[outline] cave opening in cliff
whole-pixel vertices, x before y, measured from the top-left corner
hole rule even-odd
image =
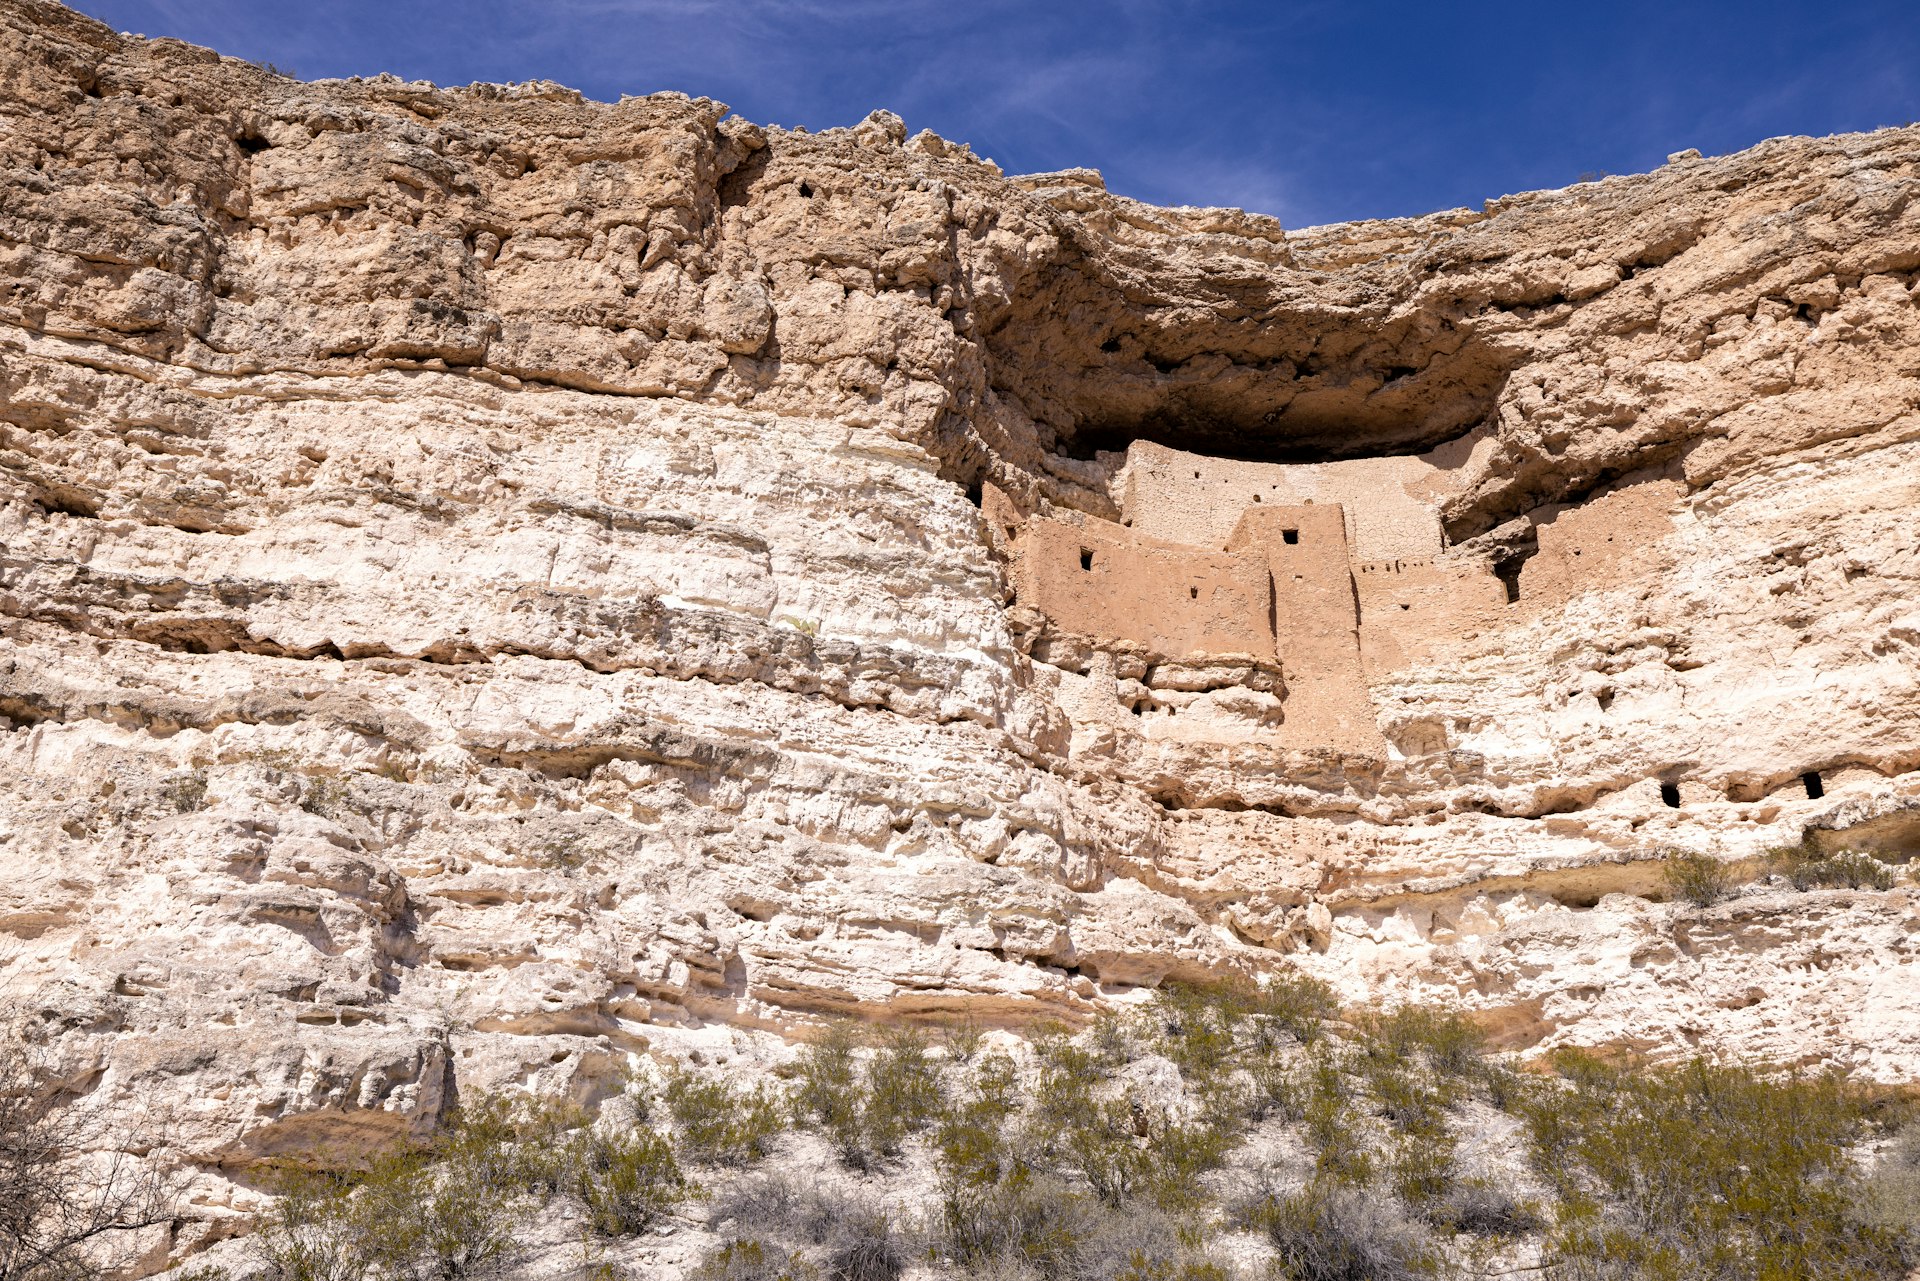
[[[1662,801],[1669,808],[1680,808],[1682,802],[1679,788],[1677,783],[1663,781],[1660,785],[1660,793]]]
[[[1524,556],[1514,556],[1497,561],[1493,567],[1493,571],[1503,585],[1506,603],[1511,604],[1518,603],[1521,597],[1520,584],[1520,575],[1526,559]]]
[[[1429,427],[1419,421],[1379,422],[1361,418],[1352,421],[1276,422],[1273,414],[1250,421],[1210,416],[1154,416],[1137,421],[1111,420],[1078,423],[1056,433],[1054,451],[1081,462],[1093,461],[1104,453],[1123,453],[1138,440],[1228,461],[1294,464],[1319,463],[1360,458],[1418,455],[1469,433],[1481,425],[1481,418]]]
[[[1801,781],[1807,798],[1816,800],[1824,797],[1824,786],[1822,778],[1818,771],[1808,771],[1801,776]]]

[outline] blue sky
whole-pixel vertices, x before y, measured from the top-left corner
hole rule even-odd
[[[756,122],[819,128],[852,123],[883,105],[1020,173],[1084,165],[1102,170],[1111,189],[1158,203],[1228,204],[1277,215],[1289,226],[1425,212],[1608,172],[1641,172],[1686,146],[1715,155],[1780,134],[1823,134],[1920,120],[1920,0],[1637,2],[1341,3],[1168,0],[283,0],[80,0],[76,7],[121,29],[179,37],[311,77],[388,72],[447,83],[547,78],[603,99],[670,88],[717,98]]]

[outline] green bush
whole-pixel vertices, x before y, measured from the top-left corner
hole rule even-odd
[[[644,1232],[693,1191],[666,1138],[644,1128],[611,1129],[603,1126],[581,1133],[570,1154],[571,1191],[586,1208],[592,1230],[607,1236],[632,1235]]]
[[[989,1183],[966,1186],[943,1181],[939,1217],[935,1220],[933,1246],[938,1254],[969,1270],[964,1275],[978,1275],[993,1269],[1024,1270],[1052,1281],[1070,1276],[1083,1242],[1091,1233],[1096,1212],[1090,1200],[1051,1177],[1017,1164]]]
[[[1239,1136],[1228,1124],[1239,1116],[1224,1109],[1191,1123],[1157,1111],[1129,1095],[1103,1096],[1101,1064],[1087,1050],[1058,1035],[1037,1046],[1038,1074],[1034,1092],[1032,1138],[1038,1152],[1064,1171],[1080,1176],[1099,1201],[1111,1208],[1139,1196],[1168,1208],[1190,1208],[1201,1194],[1199,1176],[1220,1166]],[[1204,1082],[1216,1079],[1210,1069],[1202,1069]]]
[[[1484,1035],[1476,1023],[1457,1011],[1407,1003],[1387,1013],[1362,1020],[1363,1044],[1370,1058],[1396,1061],[1421,1060],[1437,1074],[1455,1077],[1470,1075],[1479,1068],[1484,1050]]]
[[[1565,1086],[1539,1092],[1525,1109],[1536,1165],[1556,1193],[1556,1221],[1550,1247],[1572,1267],[1614,1269],[1649,1278],[1858,1278],[1899,1276],[1898,1246],[1884,1230],[1861,1225],[1849,1211],[1860,1193],[1849,1147],[1861,1136],[1862,1105],[1832,1079],[1769,1079],[1751,1070],[1696,1062],[1674,1068],[1610,1064],[1587,1055],[1563,1054],[1555,1058]]]
[[[929,1057],[929,1040],[915,1029],[898,1029],[884,1034],[877,1049],[863,1066],[859,1054],[860,1041],[851,1027],[839,1025],[830,1028],[800,1056],[795,1105],[800,1116],[818,1126],[833,1141],[843,1162],[854,1169],[870,1169],[900,1154],[905,1138],[933,1123],[941,1110],[942,1094],[938,1068]]]
[[[1797,845],[1780,846],[1768,851],[1766,860],[1770,873],[1784,877],[1797,889],[1804,891],[1819,888],[1842,888],[1884,890],[1892,888],[1898,881],[1896,870],[1868,852],[1853,850],[1843,850],[1825,854],[1808,839]]]
[[[744,1089],[721,1078],[703,1076],[678,1067],[667,1074],[662,1096],[682,1150],[692,1161],[709,1165],[746,1165],[765,1156],[784,1127],[782,1103],[774,1091],[761,1083]]]
[[[858,1167],[868,1161],[868,1150],[862,1125],[863,1099],[858,1037],[850,1026],[835,1023],[803,1051],[797,1065],[798,1085],[793,1099],[799,1117],[819,1127],[834,1143],[844,1163]]]
[[[1317,1047],[1308,1067],[1306,1100],[1303,1117],[1309,1142],[1316,1152],[1315,1178],[1328,1185],[1363,1187],[1372,1181],[1375,1166],[1366,1141],[1367,1129],[1364,1119],[1355,1110],[1337,1052],[1325,1047]]]
[[[350,1198],[355,1181],[339,1173],[286,1170],[268,1179],[267,1187],[278,1196],[270,1209],[263,1215],[249,1243],[253,1255],[275,1281],[361,1281],[371,1274],[375,1261]]]
[[[1160,1034],[1156,1047],[1178,1066],[1184,1078],[1204,1082],[1232,1069],[1238,1062],[1238,1034],[1241,1022],[1248,1012],[1250,988],[1242,985],[1172,983],[1156,992],[1152,1008]]]
[[[254,1239],[254,1254],[277,1281],[451,1281],[498,1276],[510,1270],[523,1253],[522,1230],[539,1194],[544,1165],[531,1159],[535,1146],[525,1141],[530,1127],[557,1124],[562,1113],[490,1098],[455,1112],[428,1145],[377,1152],[358,1171],[281,1171],[269,1185],[279,1196]]]
[[[1275,974],[1253,992],[1249,1009],[1264,1027],[1280,1029],[1302,1044],[1311,1044],[1323,1034],[1327,1025],[1339,1012],[1339,1003],[1331,988],[1313,977]]]
[[[882,1157],[897,1156],[906,1137],[927,1127],[939,1113],[943,1100],[938,1069],[929,1057],[929,1040],[914,1028],[898,1028],[884,1034],[880,1046],[867,1065],[862,1119],[867,1145]]]
[[[1689,902],[1699,907],[1709,907],[1724,900],[1732,893],[1735,883],[1734,871],[1725,863],[1708,854],[1675,849],[1666,851],[1661,856],[1662,874],[1669,897]]]

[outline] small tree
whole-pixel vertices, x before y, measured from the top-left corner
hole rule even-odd
[[[114,1263],[129,1234],[172,1219],[177,1191],[156,1163],[142,1161],[126,1150],[136,1145],[125,1118],[85,1114],[66,1104],[31,1061],[24,1013],[15,1006],[0,1007],[0,1281],[61,1281],[96,1277]],[[100,1142],[111,1133],[120,1136],[110,1148]]]

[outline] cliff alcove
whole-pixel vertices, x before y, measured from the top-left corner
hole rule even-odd
[[[1756,872],[1766,851],[1849,830],[1891,854],[1920,788],[1920,128],[1797,140],[1415,218],[1293,230],[1239,210],[1156,209],[1108,192],[1090,172],[1015,177],[886,113],[820,134],[764,128],[677,94],[595,103],[552,83],[443,87],[384,78],[303,83],[206,50],[119,35],[46,0],[0,0],[0,746],[0,973],[103,1092],[165,1080],[214,1220],[247,1197],[231,1174],[328,1136],[405,1134],[432,1124],[456,1091],[530,1082],[587,1096],[647,1052],[810,1033],[828,1016],[1009,1026],[1087,1018],[1169,980],[1309,972],[1357,1003],[1444,998],[1509,1031],[1516,1050],[1630,1044],[1667,1056],[1715,1047],[1904,1082],[1920,1061],[1915,889],[1796,888]],[[1658,890],[1670,849],[1706,855],[1746,878],[1733,902],[1697,907]]]

